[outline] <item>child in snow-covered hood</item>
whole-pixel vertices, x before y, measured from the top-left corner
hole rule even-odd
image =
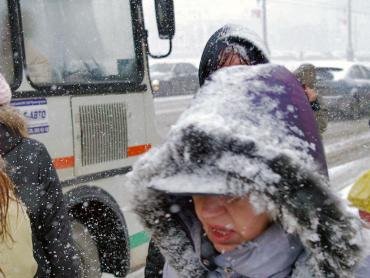
[[[226,67],[240,65],[253,65],[269,63],[268,52],[262,41],[256,33],[245,27],[240,25],[234,25],[228,24],[216,31],[210,38],[206,44],[201,57],[198,74],[201,87],[208,77],[217,70]],[[163,264],[163,259],[152,240],[149,245],[144,277],[153,278],[162,277],[158,275]]]
[[[225,25],[212,35],[205,46],[200,63],[198,72],[200,85],[214,72],[219,69],[225,67],[239,65],[253,65],[269,63],[268,52],[264,44],[259,37],[259,36],[244,26],[234,25]],[[313,110],[321,134],[324,132],[327,126],[327,109],[323,104],[322,100],[316,91],[316,78],[315,67],[310,64],[303,64],[293,72],[304,88],[304,91]]]
[[[293,75],[283,67],[271,65],[261,65],[253,67],[230,67],[217,71],[203,87],[190,106],[171,130],[164,144],[143,156],[135,165],[129,179],[136,190],[134,208],[166,259],[162,277],[300,277],[370,277],[364,264],[363,237],[358,219],[347,212],[340,200],[333,195],[328,185],[326,164],[322,146],[311,107],[307,101],[301,85]]]

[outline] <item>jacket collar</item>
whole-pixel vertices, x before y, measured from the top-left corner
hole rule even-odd
[[[241,245],[241,246],[234,250],[220,255],[215,258],[216,265],[223,269],[230,269],[238,274],[247,277],[270,277],[277,274],[288,276],[292,271],[296,260],[303,251],[303,246],[297,237],[286,233],[279,225],[273,224],[269,229],[264,232],[261,236],[254,240]]]
[[[297,235],[287,234],[279,224],[273,223],[265,232],[255,239],[240,245],[239,247],[232,251],[219,254],[213,247],[205,235],[200,223],[191,212],[186,211],[179,214],[181,221],[189,232],[190,237],[193,243],[195,252],[205,269],[211,272],[225,272],[225,270],[247,277],[269,277],[278,274],[287,276],[291,273],[296,261],[300,255],[304,253],[304,248]]]

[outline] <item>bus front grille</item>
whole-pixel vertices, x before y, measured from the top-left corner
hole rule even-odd
[[[109,103],[107,104],[101,104],[81,105],[79,108],[81,135],[81,165],[84,166],[96,164],[127,158],[127,126],[126,103]]]

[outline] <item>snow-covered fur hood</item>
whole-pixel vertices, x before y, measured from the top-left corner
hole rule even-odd
[[[178,272],[180,277],[204,277],[206,271],[193,249],[191,239],[176,215],[184,208],[180,202],[174,202],[174,196],[201,194],[215,194],[240,196],[249,194],[250,200],[257,210],[266,210],[289,233],[298,235],[307,252],[311,255],[304,266],[297,266],[296,271],[301,271],[303,267],[315,273],[315,277],[352,277],[353,270],[362,257],[360,228],[356,219],[347,213],[340,200],[331,193],[328,182],[324,153],[312,111],[300,84],[290,72],[283,67],[271,65],[231,67],[219,70],[212,77],[198,92],[189,109],[185,111],[170,132],[167,139],[161,147],[154,149],[141,158],[135,165],[129,179],[136,190],[134,205],[135,210],[170,264]]]
[[[231,24],[228,24],[216,31],[207,42],[202,54],[198,72],[200,86],[203,85],[204,81],[218,68],[218,57],[221,50],[231,44],[240,46],[240,48],[249,58],[252,64],[263,64],[269,62],[269,53],[267,48],[261,38],[256,33],[244,26]]]

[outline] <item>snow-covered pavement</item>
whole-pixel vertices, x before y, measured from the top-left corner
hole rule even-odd
[[[326,154],[329,167],[329,173],[332,186],[336,189],[339,190],[349,185],[353,184],[356,179],[364,172],[370,169],[370,128],[368,124],[368,119],[364,117],[364,119],[353,121],[329,122],[328,128],[323,137]]]
[[[157,129],[161,137],[164,138],[168,132],[170,128],[176,121],[181,113],[188,107],[193,96],[191,95],[186,95],[188,96],[168,97],[155,98],[154,102],[156,119]]]

